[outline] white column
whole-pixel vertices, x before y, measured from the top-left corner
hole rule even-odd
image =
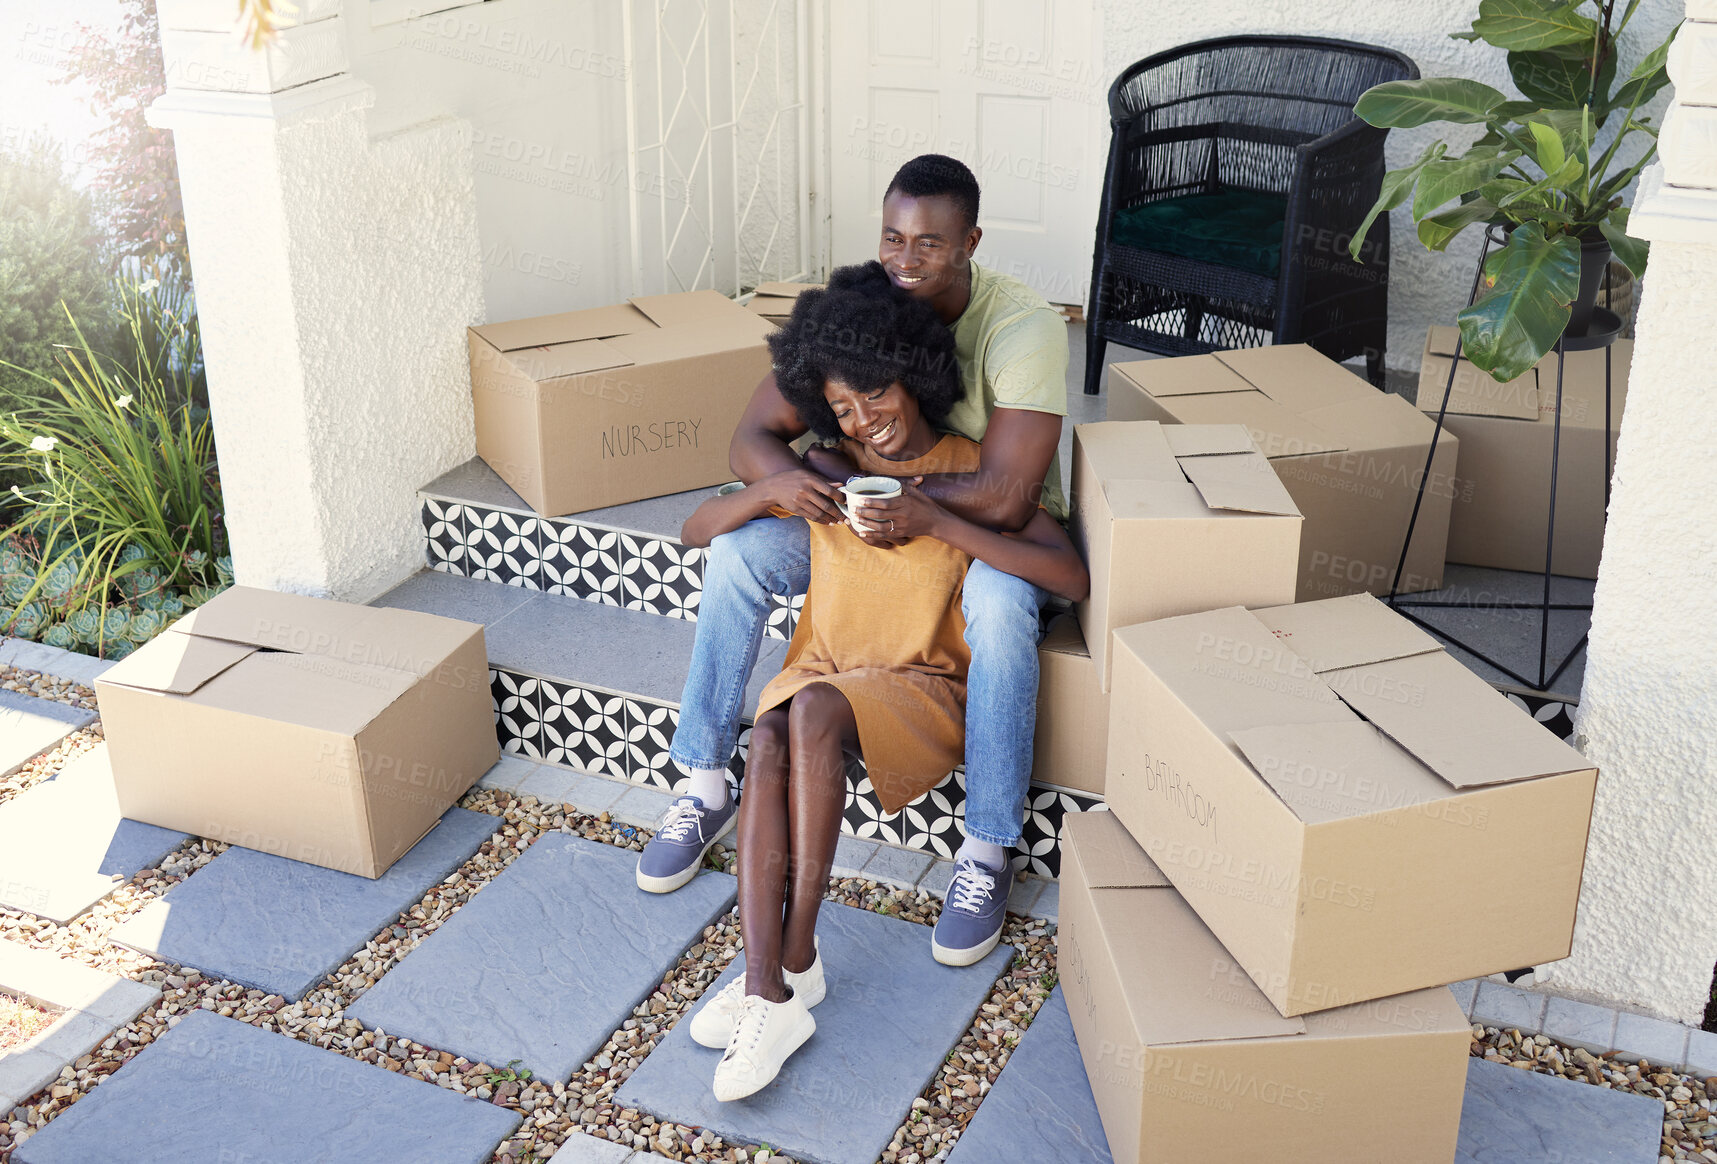
[[[161,0],[159,7],[169,90],[149,109],[150,122],[174,132],[206,358],[217,447],[237,580],[242,584],[361,601],[374,596],[420,567],[424,552],[414,490],[475,451],[464,329],[484,316],[469,125],[445,118],[373,141],[365,131],[371,88],[348,75],[338,0],[299,0],[299,22],[268,49],[252,52],[231,34],[232,5],[208,0]]]
[[[1669,65],[1677,94],[1663,128],[1660,160],[1644,175],[1631,219],[1634,232],[1652,241],[1592,622],[1588,664],[1577,723],[1581,748],[1601,769],[1573,957],[1548,969],[1552,991],[1593,995],[1694,1024],[1703,1016],[1717,956],[1717,584],[1717,0],[1692,0]],[[1520,837],[1497,869],[1534,859],[1530,837]]]

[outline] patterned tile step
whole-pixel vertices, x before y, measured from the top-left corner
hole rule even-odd
[[[1480,1059],[1470,1060],[1455,1164],[1653,1164],[1658,1160],[1663,1114],[1662,1104],[1650,1098],[1539,1074]]]
[[[96,714],[56,701],[0,690],[0,774],[10,773],[39,753],[57,743],[67,735],[95,720]]]
[[[949,1158],[949,1164],[983,1164],[1004,1160],[1028,1160],[1040,1164],[1113,1164],[1061,990],[1057,987],[1044,1003],[977,1112],[959,1138]]]
[[[1015,952],[1004,944],[976,965],[956,970],[933,961],[923,927],[856,908],[826,904],[819,914],[818,931],[829,994],[814,1012],[817,1033],[789,1060],[774,1083],[745,1100],[722,1104],[714,1099],[710,1083],[721,1052],[700,1047],[691,1040],[687,1022],[680,1022],[617,1092],[616,1101],[680,1123],[706,1128],[736,1143],[765,1143],[806,1164],[873,1164],[911,1108],[912,1099],[930,1082]],[[743,972],[743,955],[706,991],[705,1000]]]
[[[105,743],[83,755],[53,777],[0,806],[0,906],[19,909],[56,922],[66,923],[142,869],[151,867],[188,838],[188,834],[126,819],[120,815]]]
[[[367,1164],[482,1164],[522,1120],[518,1113],[200,1009],[191,1013],[16,1151],[16,1164],[83,1164],[109,1160],[297,1164],[309,1161],[363,1161]]]
[[[676,539],[684,522],[710,492],[706,488],[587,511],[554,520],[571,522],[654,538]],[[458,503],[472,509],[508,511],[518,516],[537,517],[530,506],[479,457],[474,457],[418,489],[420,497]]]
[[[635,885],[636,854],[610,845],[552,833],[544,836],[347,1010],[347,1015],[373,1027],[481,1062],[504,1064],[518,1059],[546,1082],[564,1080],[594,1055],[709,925],[733,907],[737,878],[707,871],[673,894],[648,894]]]
[[[494,816],[455,807],[386,873],[375,880],[236,846],[222,854],[114,931],[113,939],[170,962],[193,966],[207,974],[296,1001],[398,915],[466,861],[498,826]]]
[[[66,1010],[49,1028],[23,1046],[0,1052],[0,1114],[8,1111],[54,1081],[63,1068],[89,1052],[113,1032],[160,999],[161,990],[89,967],[51,952],[0,939],[0,989]]]

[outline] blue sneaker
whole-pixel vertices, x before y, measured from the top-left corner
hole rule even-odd
[[[667,893],[681,887],[695,877],[708,850],[735,827],[738,806],[731,796],[721,809],[708,809],[697,796],[688,795],[676,799],[665,812],[652,838],[641,852],[636,871],[636,884],[646,892]]]
[[[998,872],[973,859],[957,860],[955,873],[947,892],[943,909],[933,931],[932,948],[935,960],[945,965],[964,966],[978,962],[994,949],[999,941],[1014,874],[1011,863]]]

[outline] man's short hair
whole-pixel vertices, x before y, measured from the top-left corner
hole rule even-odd
[[[915,198],[942,196],[953,200],[963,219],[967,231],[977,226],[980,197],[979,185],[972,171],[959,160],[941,154],[924,154],[911,159],[899,168],[884,194],[884,199],[896,192]]]

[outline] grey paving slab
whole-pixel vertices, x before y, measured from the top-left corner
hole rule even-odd
[[[1478,984],[1477,980],[1470,979],[1451,984],[1449,988],[1454,995],[1464,1014],[1471,1015],[1473,1004],[1475,1000]]]
[[[0,904],[64,924],[141,870],[155,866],[164,856],[189,839],[189,834],[121,817],[105,744],[78,757],[53,778],[33,787],[0,806]]]
[[[987,1164],[1007,1160],[1031,1161],[1035,1164],[1111,1164],[1112,1160],[1062,993],[1058,986],[1042,1006],[949,1156],[949,1164]]]
[[[1618,1013],[1614,1037],[1614,1048],[1622,1060],[1646,1059],[1654,1065],[1676,1067],[1686,1062],[1689,1030],[1680,1024],[1630,1013]]]
[[[522,672],[677,706],[684,690],[697,624],[560,595],[530,594],[526,602],[486,627],[486,645],[491,664]],[[787,643],[765,638],[741,708],[747,716],[754,709],[764,684],[781,669]],[[444,583],[519,591],[501,584],[436,574]]]
[[[1565,1044],[1582,1047],[1600,1054],[1612,1049],[1616,1023],[1616,1012],[1612,1009],[1552,995],[1548,1000],[1542,1026],[1542,1033]]]
[[[1059,881],[1046,881],[1040,894],[1032,904],[1031,916],[1054,922],[1058,922],[1059,900]]]
[[[586,813],[597,814],[610,809],[621,797],[635,786],[627,782],[599,776],[545,763],[531,773],[515,790],[520,795],[532,796],[546,804],[569,804]]]
[[[884,844],[879,845],[874,855],[866,862],[861,871],[863,877],[901,887],[915,886],[920,878],[935,864],[935,857],[931,854]]]
[[[937,859],[919,880],[916,887],[938,897],[945,897],[952,880],[954,865],[953,861]]]
[[[1455,1164],[1656,1164],[1664,1111],[1661,1102],[1637,1095],[1527,1071],[1477,1058],[1470,1059]]]
[[[96,1160],[232,1162],[246,1164],[302,1164],[309,1161],[363,1161],[367,1164],[482,1164],[522,1120],[518,1113],[200,1009],[191,1013],[16,1151],[16,1164],[87,1164]]]
[[[817,928],[829,992],[813,1013],[818,1029],[767,1088],[744,1100],[722,1104],[714,1099],[710,1083],[721,1052],[697,1046],[682,1021],[619,1089],[617,1101],[678,1122],[710,1129],[731,1142],[768,1144],[803,1164],[873,1164],[911,1108],[911,1101],[928,1084],[1015,953],[1005,944],[970,968],[940,966],[932,959],[925,927],[856,908],[827,904],[820,912]],[[743,971],[743,955],[706,991],[705,1000]]]
[[[843,834],[838,838],[830,875],[837,878],[857,877],[882,848],[878,843]]]
[[[467,860],[499,824],[496,817],[455,807],[448,810],[435,827],[377,880],[234,846],[114,931],[114,939],[171,962],[193,966],[208,974],[296,1001],[387,924]]]
[[[15,638],[0,639],[0,664],[43,673],[89,686],[115,663],[77,652]]]
[[[487,628],[530,600],[534,593],[518,587],[466,578],[424,569],[371,602],[372,606],[410,610],[481,623]],[[497,662],[486,631],[485,640],[491,663]]]
[[[560,1145],[553,1159],[560,1164],[626,1164],[639,1158],[629,1145],[625,1146],[585,1134],[575,1133]]]
[[[1030,915],[1032,905],[1042,892],[1044,882],[1036,878],[1024,878],[1016,875],[1009,892],[1008,911],[1020,915]]]
[[[0,690],[0,774],[9,773],[42,751],[57,743],[73,731],[85,726],[97,718],[96,713],[76,708],[61,702]]]
[[[1688,1073],[1704,1078],[1717,1077],[1717,1033],[1696,1029],[1690,1030],[1687,1058],[1684,1068]]]
[[[1479,981],[1471,1016],[1472,1022],[1504,1029],[1515,1029],[1535,1034],[1540,1030],[1547,996],[1486,979]]]
[[[503,755],[498,762],[479,778],[477,785],[484,788],[510,792],[515,790],[539,768],[536,762],[516,756]]]
[[[653,827],[675,797],[654,787],[634,786],[627,789],[606,809],[614,820],[637,827]]]
[[[593,1056],[709,924],[733,907],[737,879],[708,871],[672,894],[650,894],[636,888],[634,852],[576,837],[548,833],[538,841],[346,1011],[365,1024],[492,1065],[519,1059],[541,1079],[562,1081]]]

